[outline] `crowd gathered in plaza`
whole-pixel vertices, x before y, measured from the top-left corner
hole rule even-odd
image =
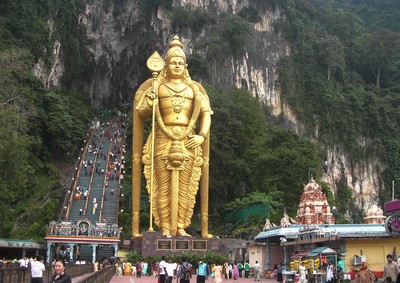
[[[261,265],[256,261],[254,265],[250,266],[249,262],[219,263],[207,263],[202,260],[192,264],[183,256],[180,263],[175,262],[170,258],[163,256],[161,261],[150,263],[143,261],[138,261],[134,263],[118,260],[115,263],[115,271],[117,276],[131,276],[139,278],[146,276],[157,278],[158,283],[171,283],[175,280],[181,283],[189,283],[192,276],[196,276],[196,283],[212,282],[219,283],[229,280],[237,280],[241,278],[250,278],[256,281],[260,281],[260,278],[276,280],[279,283],[292,281],[301,283],[314,282],[336,283],[345,282],[370,283],[378,281],[376,274],[369,268],[367,262],[362,262],[360,268],[355,270],[352,278],[346,278],[343,263],[339,262],[337,266],[332,262],[326,263],[322,268],[324,272],[322,277],[318,277],[314,274],[309,274],[310,270],[305,267],[304,263],[300,264],[294,279],[284,275],[285,268],[282,263],[274,265],[273,269],[267,270],[263,275]],[[383,283],[400,283],[400,263],[393,260],[393,256],[389,253],[386,257],[387,261],[383,268]]]
[[[250,266],[249,262],[237,262],[231,263],[227,262],[221,263],[214,263],[210,264],[201,260],[194,264],[189,263],[185,257],[182,258],[180,263],[175,262],[170,258],[162,256],[161,261],[150,263],[141,260],[134,263],[118,260],[115,264],[115,271],[117,276],[131,276],[139,278],[146,276],[151,276],[157,279],[159,283],[171,283],[175,280],[179,280],[181,283],[185,283],[189,282],[193,275],[196,275],[196,283],[203,283],[207,280],[211,280],[216,283],[220,283],[226,280],[237,280],[240,278],[250,278],[250,274],[254,279],[256,281],[260,281],[261,267],[257,261],[253,266]]]

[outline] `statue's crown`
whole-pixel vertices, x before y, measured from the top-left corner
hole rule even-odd
[[[171,57],[179,57],[184,59],[186,63],[186,56],[182,48],[183,46],[183,45],[180,41],[178,36],[174,36],[173,39],[169,45],[169,49],[166,55],[165,60],[167,63]]]

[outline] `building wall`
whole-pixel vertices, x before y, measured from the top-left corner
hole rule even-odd
[[[249,257],[249,263],[252,268],[257,260],[260,265],[261,265],[262,270],[265,270],[266,249],[266,246],[264,245],[252,245],[248,247]]]
[[[353,255],[365,255],[367,264],[373,271],[383,271],[383,267],[386,262],[386,254],[392,254],[395,249],[395,260],[398,254],[400,256],[400,238],[389,238],[387,239],[366,239],[346,240],[346,270],[355,269],[359,269],[361,265],[353,265]]]
[[[281,246],[272,246],[270,247],[271,251],[271,260],[270,265],[271,263],[271,270],[275,264],[279,264],[284,263],[284,248]]]

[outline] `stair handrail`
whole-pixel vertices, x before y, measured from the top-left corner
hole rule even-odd
[[[89,144],[90,144],[93,137],[93,130],[90,130],[88,134],[87,132],[87,137],[84,141],[83,153],[82,151],[80,154],[80,159],[79,157],[77,163],[74,168],[78,168],[74,170],[74,174],[72,188],[70,185],[70,194],[66,211],[65,215],[64,220],[67,221],[69,217],[72,205],[74,198],[74,194],[77,182],[80,175],[80,171],[82,167],[82,160],[84,160]],[[63,203],[63,207],[65,206]]]

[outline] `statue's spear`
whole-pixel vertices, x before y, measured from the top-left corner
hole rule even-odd
[[[154,154],[155,118],[155,112],[156,106],[158,102],[158,89],[156,86],[157,77],[164,67],[164,60],[156,50],[148,59],[146,64],[148,68],[152,73],[153,78],[151,95],[153,95],[152,114],[152,129],[151,133],[152,137],[151,142],[151,159],[150,192],[149,196],[150,206],[150,213],[149,220],[150,222],[148,231],[153,232],[154,230],[152,225],[153,223],[153,199],[152,201],[153,193],[154,171]]]

